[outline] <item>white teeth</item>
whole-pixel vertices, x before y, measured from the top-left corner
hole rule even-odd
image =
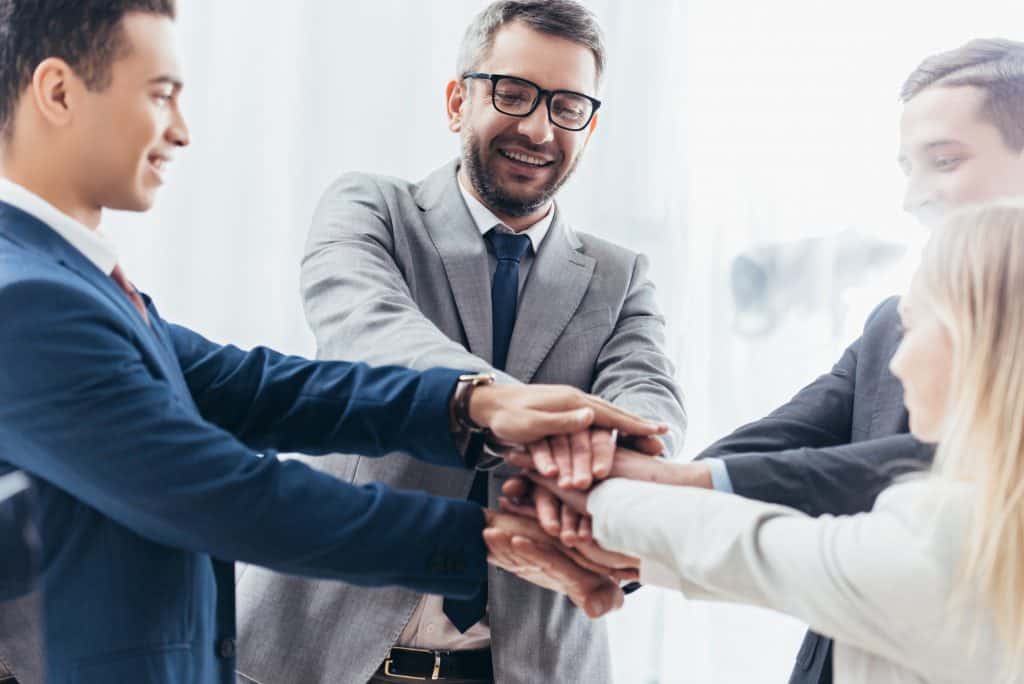
[[[524,163],[536,166],[543,166],[548,163],[546,160],[522,153],[502,150],[502,154],[511,159]]]

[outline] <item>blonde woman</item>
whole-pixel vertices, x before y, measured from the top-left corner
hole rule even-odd
[[[812,628],[835,639],[834,676],[836,683],[931,682],[1024,682],[1024,410],[1024,204],[997,204],[958,212],[932,236],[909,293],[900,304],[905,334],[890,367],[904,385],[911,430],[920,440],[940,443],[932,473],[896,484],[882,493],[871,512],[852,516],[811,518],[795,510],[707,490],[620,479],[607,480],[588,495],[558,490],[551,481],[536,480],[571,505],[592,515],[593,537],[604,547],[633,557],[644,583],[680,590],[692,598],[748,603],[784,612],[808,622]],[[521,538],[509,542],[523,562],[546,568],[545,550]],[[629,565],[628,558],[603,554],[601,563]]]

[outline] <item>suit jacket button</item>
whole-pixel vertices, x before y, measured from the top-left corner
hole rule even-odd
[[[223,658],[233,658],[236,654],[236,644],[234,639],[230,638],[220,639],[217,645],[217,654]]]

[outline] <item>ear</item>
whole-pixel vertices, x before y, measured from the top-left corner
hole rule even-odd
[[[455,133],[461,132],[462,127],[463,107],[466,102],[466,94],[462,80],[452,80],[447,84],[446,91],[446,112],[449,130]]]
[[[29,94],[39,114],[49,123],[54,126],[65,126],[72,120],[73,104],[77,96],[72,98],[72,92],[78,91],[81,83],[68,64],[59,58],[47,58],[36,67],[29,88]]]

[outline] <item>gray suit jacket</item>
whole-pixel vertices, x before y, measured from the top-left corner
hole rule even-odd
[[[345,175],[328,189],[315,215],[302,270],[302,287],[308,320],[317,338],[320,357],[416,367],[444,366],[490,372],[491,340],[490,269],[484,240],[475,226],[457,186],[455,163],[444,166],[419,184],[361,174]],[[568,384],[594,392],[619,405],[670,424],[669,449],[677,449],[685,429],[685,415],[670,361],[663,351],[664,321],[657,309],[643,256],[571,229],[558,210],[523,288],[504,380]],[[251,567],[242,572],[238,587],[239,671],[264,684],[368,681],[400,634],[422,597],[404,589],[365,589],[338,583],[302,580]],[[603,682],[610,679],[607,640],[603,624],[590,621],[563,597],[492,568],[489,578],[489,616],[496,681],[504,683]],[[474,473],[425,466],[397,453],[379,460],[337,455],[318,459],[312,464],[354,482],[383,481],[396,487],[461,498],[467,497]],[[492,503],[506,474],[500,471],[490,478]]]

